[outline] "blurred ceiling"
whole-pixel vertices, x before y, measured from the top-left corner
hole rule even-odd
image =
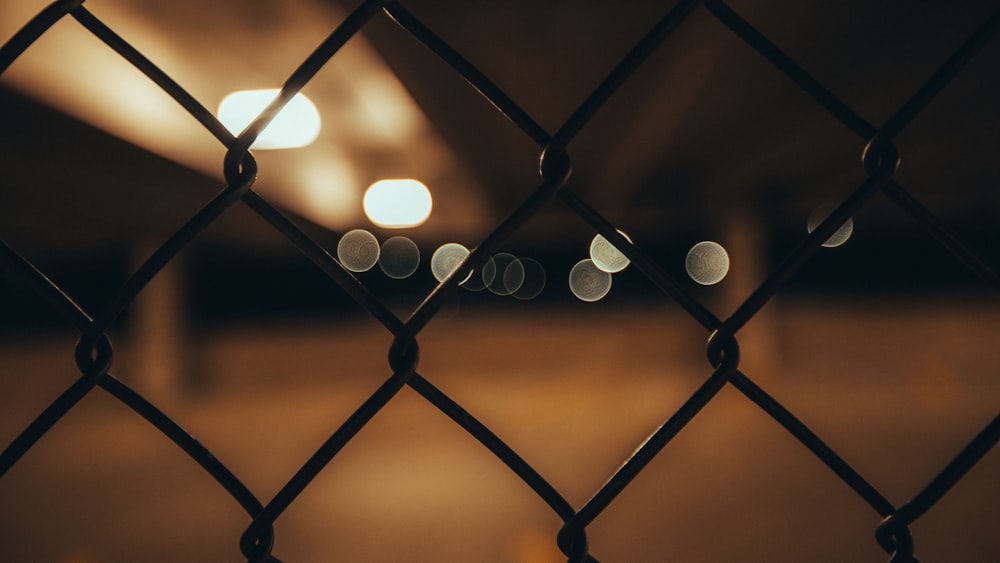
[[[658,49],[568,146],[575,168],[570,187],[640,243],[666,236],[674,229],[712,230],[734,213],[751,213],[759,225],[804,224],[805,214],[818,203],[842,199],[864,179],[859,159],[863,143],[700,6]],[[0,79],[4,181],[0,211],[4,238],[25,245],[62,245],[124,235],[157,238],[177,227],[222,186],[223,147],[155,86],[68,17],[32,46]],[[407,233],[419,241],[456,240],[473,246],[536,187],[539,147],[504,118],[442,61],[380,13],[303,89],[319,106],[325,124],[319,141],[307,149],[256,152],[261,171],[255,189],[271,201],[329,231],[371,226],[360,212],[360,195],[369,183],[383,177],[413,176],[426,182],[435,194],[435,212],[426,225]],[[552,134],[620,60],[676,2],[410,0],[404,5],[494,82]],[[882,124],[993,11],[994,0],[951,2],[846,0],[834,2],[732,1],[731,6],[871,124]],[[232,89],[277,87],[359,2],[307,0],[218,0],[214,1],[90,0],[83,5],[211,109]],[[1000,40],[994,39],[897,140],[904,161],[897,179],[947,222],[990,224],[1000,210],[998,151],[1000,147]],[[554,202],[518,236],[560,244],[589,229]],[[230,212],[204,236],[273,242],[264,223],[243,209]],[[0,39],[6,39],[44,6],[43,2],[0,0]],[[872,229],[895,225],[879,219]]]

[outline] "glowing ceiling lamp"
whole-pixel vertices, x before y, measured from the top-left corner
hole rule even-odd
[[[321,128],[320,115],[315,105],[304,94],[298,93],[288,102],[260,134],[252,145],[253,149],[277,149],[302,147],[311,144],[318,136]],[[220,104],[218,111],[218,118],[227,129],[236,136],[241,132],[276,98],[281,90],[275,89],[237,91],[227,95]]]
[[[387,179],[375,182],[367,190],[363,199],[363,209],[368,218],[376,225],[385,228],[405,228],[418,226],[426,221],[432,210],[432,198],[429,190],[423,183],[413,179]]]

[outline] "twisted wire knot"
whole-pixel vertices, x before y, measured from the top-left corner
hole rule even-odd
[[[862,152],[862,163],[866,172],[870,177],[883,176],[887,177],[893,174],[899,168],[901,161],[898,149],[894,143],[890,142],[884,141],[876,133],[865,146]]]
[[[706,347],[706,355],[708,360],[713,367],[717,369],[723,369],[730,371],[737,369],[740,358],[740,353],[739,346],[734,334],[722,328],[712,332],[708,339]]]
[[[255,563],[269,563],[278,561],[270,554],[274,544],[274,533],[273,526],[258,524],[255,520],[241,536],[239,546],[242,554],[246,557],[248,562]]]
[[[540,155],[539,166],[539,172],[544,182],[554,182],[560,185],[566,184],[572,172],[572,162],[565,148],[550,145],[545,148]]]
[[[109,371],[113,360],[113,349],[109,339],[105,334],[101,333],[89,339],[86,334],[79,339],[74,354],[75,361],[82,374],[91,377],[101,377]]]
[[[567,563],[583,563],[588,560],[588,542],[585,528],[567,522],[560,530],[557,536],[557,544],[559,548],[567,558]]]
[[[907,524],[899,519],[895,513],[883,520],[876,529],[876,539],[885,552],[890,554],[890,563],[920,563],[913,555],[914,547],[913,539]]]
[[[224,164],[223,169],[225,180],[230,187],[239,185],[247,188],[255,182],[258,170],[257,163],[255,159],[248,149],[248,148],[235,143],[227,152],[224,158]]]
[[[411,373],[415,372],[418,364],[420,355],[419,346],[416,340],[411,336],[407,336],[403,337],[397,336],[390,347],[388,353],[388,359],[390,366],[395,373],[407,372]]]

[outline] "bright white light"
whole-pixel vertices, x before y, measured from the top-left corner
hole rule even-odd
[[[703,285],[712,285],[721,281],[729,271],[730,261],[727,251],[719,244],[712,241],[703,241],[693,246],[687,255],[685,265],[688,274],[696,282]]]
[[[610,290],[612,282],[612,275],[598,268],[591,259],[583,259],[573,266],[569,275],[569,285],[572,292],[578,299],[587,302],[595,302],[606,296]]]
[[[418,226],[427,220],[432,210],[432,199],[429,189],[422,183],[413,179],[388,179],[375,182],[367,190],[363,199],[363,208],[370,221],[383,228],[405,228]]]
[[[830,248],[839,246],[843,244],[849,239],[853,232],[853,221],[850,217],[821,245]],[[825,204],[819,206],[811,212],[807,220],[807,231],[810,233],[814,230],[832,213],[835,208],[832,204]]]
[[[309,145],[318,137],[321,126],[320,116],[315,104],[299,92],[287,103],[256,139],[252,145],[253,149],[271,149],[294,148]],[[281,90],[275,89],[237,91],[228,95],[220,103],[218,111],[218,119],[233,135],[238,135],[276,98]]]
[[[597,267],[603,271],[610,273],[616,273],[622,271],[630,264],[630,260],[609,241],[598,233],[593,239],[590,248],[590,255],[591,259]],[[630,238],[621,231],[617,230],[630,242],[632,242]]]

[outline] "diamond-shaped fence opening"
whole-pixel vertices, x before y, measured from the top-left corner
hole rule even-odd
[[[3,414],[0,418],[0,559],[7,561],[644,561],[801,560],[982,561],[1000,558],[996,537],[997,354],[996,185],[996,40],[1000,13],[984,1],[963,9],[899,4],[875,10],[710,0],[614,7],[509,3],[459,7],[369,0],[356,5],[288,3],[288,7],[181,7],[159,24],[190,22],[200,42],[240,33],[274,49],[217,66],[223,56],[201,52],[208,75],[239,70],[256,80],[278,67],[283,85],[241,131],[230,131],[214,116],[218,83],[197,78],[198,56],[180,66],[167,45],[130,36],[158,21],[110,2],[76,0],[40,7],[10,30],[0,52],[2,158],[10,188],[2,191]],[[362,218],[358,184],[414,169],[427,173],[435,195],[433,217],[407,225]],[[302,93],[329,96],[332,134],[308,151],[268,155],[253,144]],[[74,48],[54,49],[45,40],[70,27],[81,51],[99,44],[118,72],[72,66],[87,85],[39,86],[45,70],[76,64]],[[96,85],[112,136],[31,101],[36,96],[71,111],[94,103]],[[153,109],[165,102],[200,137],[169,157],[154,156],[179,133]],[[303,32],[278,44],[274,30],[290,21]],[[118,140],[140,128],[150,151]],[[245,17],[215,20],[226,9]]]

